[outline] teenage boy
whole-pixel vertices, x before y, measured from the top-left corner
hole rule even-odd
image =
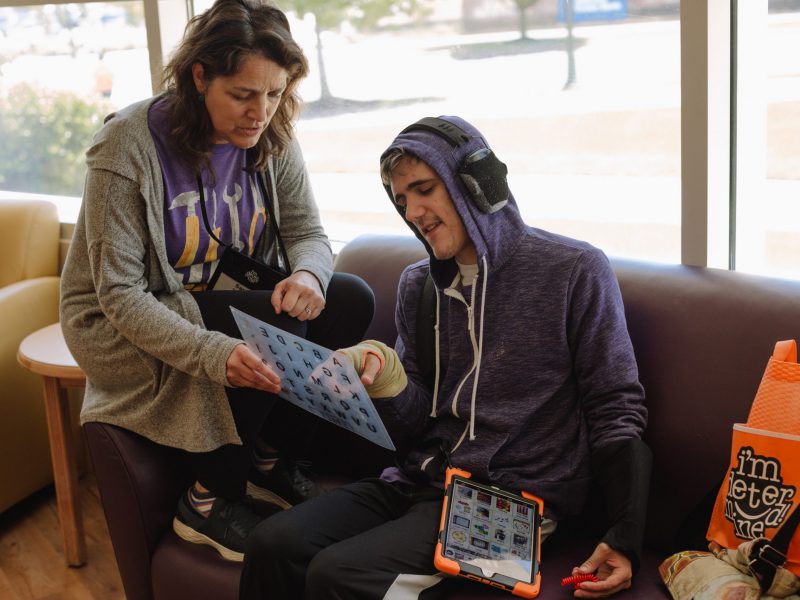
[[[617,281],[604,254],[589,244],[526,226],[507,187],[505,166],[494,155],[480,132],[458,117],[425,118],[402,131],[381,158],[381,178],[395,206],[427,248],[430,258],[406,268],[400,280],[396,318],[399,334],[394,350],[374,340],[346,349],[403,457],[400,466],[386,469],[379,477],[348,485],[263,521],[248,541],[242,578],[241,599],[433,598],[441,589],[433,559],[442,503],[443,465],[448,461],[482,481],[508,489],[530,491],[545,500],[544,538],[554,530],[558,521],[581,512],[593,476],[603,486],[613,521],[593,553],[574,572],[594,572],[599,581],[583,583],[576,597],[606,596],[628,587],[638,566],[651,457],[640,438],[646,423],[646,411]],[[430,273],[435,286],[435,372],[430,383],[416,363],[429,332],[417,331],[422,289]]]

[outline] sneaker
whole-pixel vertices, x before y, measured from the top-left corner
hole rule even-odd
[[[190,505],[185,492],[179,500],[175,517],[173,521],[173,529],[177,535],[188,542],[212,546],[227,560],[243,562],[245,540],[262,519],[244,503],[239,501],[229,501],[222,498],[216,498],[207,517],[201,515]]]
[[[275,504],[285,509],[320,495],[320,491],[316,484],[310,478],[312,474],[309,468],[309,463],[302,461],[295,461],[282,457],[275,464],[267,476],[256,469],[251,470],[247,487],[247,494],[256,500]]]

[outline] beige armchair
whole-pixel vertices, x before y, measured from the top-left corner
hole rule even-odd
[[[58,320],[59,276],[59,245],[60,223],[55,205],[42,201],[0,200],[0,230],[4,240],[3,257],[0,261],[0,427],[0,513],[52,481],[52,473],[44,408],[42,379],[21,367],[15,359],[20,342],[29,334]]]

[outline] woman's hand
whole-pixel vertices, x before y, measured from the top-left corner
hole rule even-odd
[[[285,312],[301,321],[312,320],[319,316],[325,306],[325,301],[319,281],[313,274],[307,271],[299,270],[280,282],[276,287],[271,298],[271,302],[276,314]]]
[[[243,343],[236,346],[229,356],[226,365],[226,375],[230,384],[235,387],[248,387],[271,393],[278,393],[281,389],[280,377]]]
[[[576,598],[595,598],[606,597],[630,587],[632,576],[632,566],[627,557],[612,548],[602,541],[596,548],[592,555],[579,567],[573,569],[572,574],[585,573],[595,573],[599,581],[593,582],[589,581],[581,582],[580,588],[573,593]]]

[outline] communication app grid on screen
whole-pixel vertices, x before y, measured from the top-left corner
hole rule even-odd
[[[533,554],[536,550],[536,532],[535,528],[536,506],[498,492],[492,492],[477,488],[456,479],[454,483],[449,513],[444,554],[447,558],[466,563],[481,569],[485,576],[491,577],[497,573],[520,581],[531,582],[533,578]]]

